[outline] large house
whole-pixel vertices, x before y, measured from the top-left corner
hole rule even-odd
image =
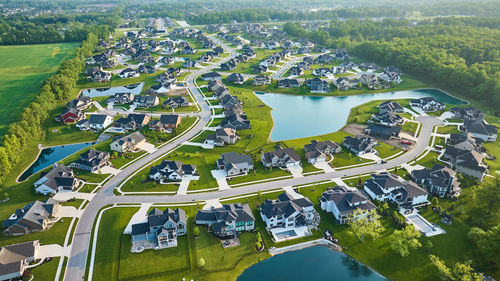
[[[428,192],[424,189],[418,186],[415,182],[403,180],[396,175],[389,173],[381,173],[379,174],[372,174],[370,179],[365,181],[364,186],[364,190],[373,200],[377,200],[381,202],[390,201],[397,203],[399,206],[408,207],[416,206],[426,204],[428,203],[427,196],[428,198]]]
[[[212,233],[218,237],[223,239],[228,238],[234,238],[238,237],[240,232],[245,231],[252,231],[255,227],[255,218],[248,204],[226,204],[219,208],[214,208],[207,210],[199,210],[195,219],[197,225],[207,225]]]
[[[371,137],[356,137],[348,136],[344,138],[343,145],[352,152],[359,156],[364,154],[373,152],[374,150],[373,148],[376,143]]]
[[[371,121],[379,124],[391,126],[399,126],[403,125],[404,121],[403,117],[397,114],[393,111],[380,111],[379,113],[372,115]]]
[[[461,134],[450,134],[449,138],[447,140],[447,144],[448,144],[456,148],[464,150],[473,150],[480,153],[485,152],[485,150],[482,139],[475,138],[469,133],[463,133]]]
[[[217,72],[209,72],[201,75],[202,80],[207,81],[214,81],[219,80],[219,82],[222,78],[222,75]]]
[[[112,124],[113,122],[113,117],[109,115],[105,114],[91,114],[88,120],[88,125],[90,129],[98,131],[106,128]]]
[[[0,280],[19,280],[23,275],[25,270],[28,268],[29,264],[36,260],[38,256],[40,245],[38,240],[27,242],[11,245],[5,246],[0,248]]]
[[[232,114],[230,115],[225,117],[225,119],[221,122],[220,126],[224,128],[231,128],[237,130],[251,129],[250,121],[246,118],[246,116],[239,114]]]
[[[131,151],[138,150],[140,145],[146,142],[146,138],[139,132],[135,132],[131,134],[117,139],[110,144],[110,147],[112,151],[116,151],[120,153],[125,153]]]
[[[240,138],[237,134],[236,130],[231,128],[219,128],[218,130],[217,128],[215,134],[211,134],[206,137],[203,143],[208,145],[221,146],[227,145],[230,144],[235,144]]]
[[[59,192],[68,191],[73,191],[79,185],[81,181],[74,177],[73,171],[68,167],[62,164],[59,164],[46,174],[42,176],[39,180],[34,183],[34,185],[36,192],[46,195],[51,194],[55,194]]]
[[[127,104],[132,103],[135,97],[136,96],[132,93],[129,92],[125,93],[117,93],[113,95],[110,96],[108,100],[108,103],[121,104]]]
[[[484,155],[474,150],[466,150],[453,147],[448,147],[443,154],[443,158],[451,163],[452,166],[456,171],[465,175],[473,177],[479,180],[482,180],[488,169],[486,165],[483,163]]]
[[[380,114],[381,113],[387,112],[389,111],[397,113],[404,113],[404,108],[398,103],[391,100],[392,101],[387,101],[383,102],[378,106]]]
[[[423,111],[430,112],[436,111],[443,110],[445,109],[445,105],[434,98],[432,97],[422,97],[424,98],[415,99],[410,101],[410,106],[414,107],[418,107],[422,109]]]
[[[494,142],[497,138],[497,130],[496,126],[488,124],[484,119],[465,119],[464,122],[463,127],[466,132],[471,134],[475,138],[481,139],[486,142],[489,141]]]
[[[330,87],[328,82],[319,78],[312,78],[314,79],[310,79],[306,80],[305,84],[308,89],[313,93],[326,93],[330,92]]]
[[[380,124],[371,124],[366,128],[365,132],[371,136],[377,138],[388,140],[392,138],[399,138],[399,134],[401,131],[401,127],[397,126],[393,126]]]
[[[298,80],[296,79],[286,79],[286,78],[277,81],[277,87],[280,88],[296,88],[300,86],[300,84]]]
[[[275,228],[292,228],[310,225],[314,222],[315,214],[314,204],[306,197],[297,198],[295,199],[290,193],[283,193],[278,196],[278,199],[274,200],[267,199],[265,202],[260,205],[260,214],[268,229]]]
[[[142,107],[146,108],[153,107],[157,106],[159,104],[159,100],[158,96],[152,95],[138,95],[136,96],[135,96],[133,101],[137,106],[138,107]]]
[[[349,222],[349,219],[358,219],[360,217],[352,218],[354,211],[358,209],[365,211],[371,211],[376,209],[376,206],[357,189],[349,189],[343,186],[337,186],[326,190],[322,195],[320,199],[320,205],[322,210],[330,212],[334,215],[336,223],[343,224]]]
[[[133,130],[140,129],[147,125],[150,122],[151,118],[149,115],[145,114],[134,114],[130,113],[127,117],[123,117],[116,120],[112,127],[120,128],[126,131],[127,130]]]
[[[177,108],[190,106],[191,104],[186,97],[180,96],[176,97],[174,97],[170,98],[163,103],[163,106],[169,108],[173,108],[173,109]]]
[[[220,160],[219,158],[217,161],[217,166],[219,170],[224,170],[227,174],[227,176],[231,176],[242,175],[246,174],[254,168],[253,160],[251,156],[237,153],[235,152],[222,153]]]
[[[80,110],[84,110],[92,106],[93,103],[92,102],[91,98],[86,96],[81,96],[79,97],[74,99],[70,101],[66,104],[66,108],[74,108]]]
[[[91,149],[79,155],[81,157],[71,164],[71,167],[91,172],[96,172],[104,167],[110,163],[108,161],[110,156],[109,152],[104,152]]]
[[[169,115],[163,114],[165,115],[161,115],[159,120],[154,120],[149,124],[149,128],[153,130],[162,131],[170,131],[176,128],[180,125],[182,119],[180,115],[174,114],[167,114]]]
[[[253,85],[257,86],[262,85],[269,85],[271,83],[272,79],[270,76],[262,75],[258,75],[253,78]]]
[[[60,115],[58,119],[59,120],[65,124],[75,123],[79,121],[85,117],[85,115],[83,111],[79,109],[75,108],[66,108]]]
[[[289,147],[290,148],[279,148],[274,151],[269,152],[265,152],[261,154],[261,160],[264,166],[268,168],[271,167],[289,168],[292,167],[300,167],[300,156],[295,152],[293,148]]]
[[[156,208],[147,213],[147,222],[137,223],[132,225],[131,235],[132,237],[132,249],[136,249],[136,251],[140,251],[144,249],[163,249],[177,246],[177,237],[187,234],[187,218],[183,209],[178,208],[174,209],[167,208],[163,211]]]
[[[305,156],[308,162],[314,164],[314,163],[325,162],[328,156],[332,156],[333,154],[341,152],[341,147],[337,144],[331,141],[325,141],[319,142],[313,139],[310,144],[306,144],[304,147]]]
[[[45,230],[51,228],[53,224],[57,221],[60,216],[61,207],[57,201],[49,199],[45,202],[37,201],[28,204],[21,209],[17,209],[15,213],[11,215],[8,219],[3,222],[4,234],[13,236],[22,235]]]
[[[461,192],[456,176],[456,172],[447,167],[442,166],[436,164],[432,169],[424,168],[420,170],[414,170],[411,172],[411,176],[414,181],[426,187],[430,193],[435,194],[441,197],[448,195],[454,196],[458,196]]]
[[[479,109],[471,107],[454,107],[450,109],[450,112],[454,114],[455,118],[459,118],[465,120],[467,120],[484,119],[486,115],[479,110]]]
[[[156,181],[165,182],[181,181],[184,178],[191,178],[197,176],[196,170],[196,166],[194,165],[185,164],[179,161],[163,160],[159,165],[153,166],[150,168],[149,178]]]

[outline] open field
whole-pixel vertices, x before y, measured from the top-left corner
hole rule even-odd
[[[0,135],[4,134],[9,124],[16,120],[23,110],[36,96],[39,92],[42,82],[53,74],[54,74],[61,62],[72,55],[79,43],[58,43],[56,44],[25,45],[19,46],[0,46],[0,78],[0,102],[2,106],[0,110]]]

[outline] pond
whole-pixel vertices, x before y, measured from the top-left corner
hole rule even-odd
[[[388,280],[363,264],[344,254],[330,249],[324,246],[313,247],[277,255],[256,264],[246,270],[238,277],[237,281],[252,281],[256,280],[263,281],[292,281],[315,280],[338,280],[371,281]]]
[[[24,181],[32,175],[40,171],[77,152],[96,143],[97,142],[87,142],[83,143],[64,145],[51,147],[43,149],[40,154],[36,161],[19,177],[18,181]]]
[[[138,84],[133,84],[125,86],[120,86],[108,88],[100,88],[88,89],[82,90],[82,95],[90,97],[97,97],[108,96],[113,95],[117,93],[131,93],[135,95],[139,95],[141,92],[144,85],[144,83],[136,83]]]
[[[414,90],[391,92],[346,96],[339,97],[335,96],[305,96],[255,92],[256,96],[273,109],[271,112],[274,122],[274,127],[271,136],[271,141],[277,141],[308,137],[325,134],[337,131],[345,125],[351,108],[355,107],[373,100],[383,100],[408,99],[426,97],[433,97],[442,102],[448,104],[464,104],[467,102],[449,95],[442,91],[435,89],[424,89],[422,90]]]

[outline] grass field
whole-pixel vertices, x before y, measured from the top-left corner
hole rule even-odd
[[[5,132],[9,124],[15,121],[25,107],[35,98],[39,91],[42,82],[55,72],[62,61],[72,55],[79,43],[60,43],[56,44],[27,45],[17,46],[0,46],[0,86],[0,102],[2,106],[0,109],[0,136]]]

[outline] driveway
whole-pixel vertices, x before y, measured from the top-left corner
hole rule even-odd
[[[137,146],[139,148],[142,150],[147,152],[151,154],[152,153],[156,151],[157,151],[157,150],[153,144],[146,142],[144,142]]]
[[[77,210],[77,208],[73,206],[61,206],[61,217],[76,217],[78,218],[82,216],[83,210]]]
[[[211,173],[212,175],[216,180],[218,184],[220,190],[230,189],[226,179],[227,174],[228,173],[222,170],[212,170]]]
[[[135,224],[140,223],[147,222],[147,214],[152,204],[148,203],[144,203],[146,204],[141,204],[141,206],[137,212],[133,215],[123,233],[126,234],[130,234],[132,231],[132,225]]]
[[[299,178],[304,176],[302,174],[303,168],[299,166],[300,167],[291,167],[287,168],[290,173],[292,174],[293,178]]]
[[[71,246],[65,247],[67,248],[60,246],[62,245],[54,244],[51,244],[47,245],[41,245],[37,254],[36,258],[38,259],[42,259],[52,257],[70,256],[69,255],[71,250]]]
[[[371,160],[378,162],[382,160],[379,156],[374,153],[365,153],[365,154],[358,156],[361,158]]]
[[[92,198],[96,195],[94,194],[85,193],[77,192],[60,192],[55,195],[54,195],[53,199],[58,201],[61,202],[65,202],[71,199],[76,198],[74,199],[92,200]]]
[[[314,163],[313,165],[315,168],[323,170],[325,173],[332,172],[334,171],[332,167],[326,162],[316,162],[318,163]]]
[[[115,168],[110,166],[106,166],[100,169],[101,174],[111,174],[115,175],[121,172],[121,170]]]

